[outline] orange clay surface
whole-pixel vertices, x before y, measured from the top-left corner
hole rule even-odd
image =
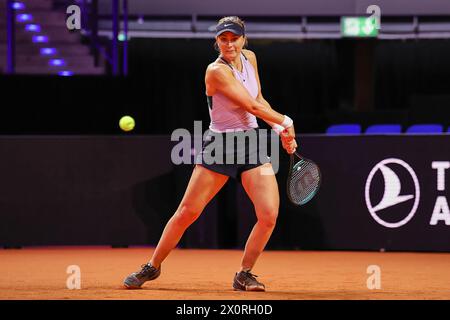
[[[162,274],[158,279],[146,283],[141,290],[127,290],[122,287],[122,281],[130,273],[138,270],[151,256],[153,248],[134,248],[114,249],[107,247],[51,247],[47,248],[0,249],[0,299],[155,299],[164,300],[175,299],[242,300],[246,299],[283,300],[298,299],[450,299],[450,253],[416,253],[313,251],[264,251],[253,271],[266,286],[266,292],[233,292],[231,285],[234,274],[239,266],[242,252],[237,250],[205,250],[177,249],[173,251],[162,265]],[[66,273],[69,265],[78,265],[81,271],[81,289],[68,290],[66,283],[71,274]],[[380,268],[380,289],[368,290],[367,281],[372,274],[367,273],[367,268],[373,264]]]

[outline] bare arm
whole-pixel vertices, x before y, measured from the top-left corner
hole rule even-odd
[[[270,105],[264,98],[262,94],[260,81],[258,69],[256,56],[252,51],[248,50],[244,50],[244,53],[251,63],[252,64],[255,71],[256,78],[258,86],[258,95],[256,98],[257,101],[267,106],[267,107],[272,109]],[[266,121],[272,128],[275,122]]]
[[[266,101],[262,95],[257,95],[259,96],[255,99],[259,102],[265,105],[269,108],[271,108],[270,104]],[[272,127],[274,126],[274,122],[266,121],[266,123],[267,123]]]
[[[269,108],[271,108],[270,104],[265,100],[262,94],[260,81],[257,63],[256,55],[252,51],[248,50],[244,50],[244,53],[249,60],[252,64],[255,71],[255,74],[258,86],[258,95],[256,98],[257,101],[265,105]],[[293,124],[291,127],[283,131],[281,135],[283,146],[289,153],[293,150],[298,146],[295,140],[295,132]],[[274,129],[275,123],[269,121],[265,121]]]

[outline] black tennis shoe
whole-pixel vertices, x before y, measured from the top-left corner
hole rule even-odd
[[[257,276],[249,272],[243,271],[237,272],[234,278],[233,285],[234,290],[245,291],[265,291],[265,285],[256,280]]]
[[[144,283],[148,281],[153,280],[159,277],[161,272],[161,267],[157,269],[154,267],[149,263],[148,263],[141,266],[141,270],[137,272],[135,272],[129,275],[124,281],[124,286],[129,289],[139,289]]]

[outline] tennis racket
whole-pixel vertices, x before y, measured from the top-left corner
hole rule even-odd
[[[296,152],[290,155],[290,166],[287,181],[287,194],[290,201],[296,205],[304,205],[316,195],[320,187],[321,181],[321,173],[319,167],[311,160],[303,157]]]

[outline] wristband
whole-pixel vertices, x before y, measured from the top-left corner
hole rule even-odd
[[[286,129],[282,126],[278,124],[274,124],[272,127],[273,131],[274,130],[279,136],[283,130],[284,130]]]
[[[286,129],[292,126],[293,124],[293,120],[289,117],[286,115],[284,115],[284,119],[281,125],[284,129]]]

